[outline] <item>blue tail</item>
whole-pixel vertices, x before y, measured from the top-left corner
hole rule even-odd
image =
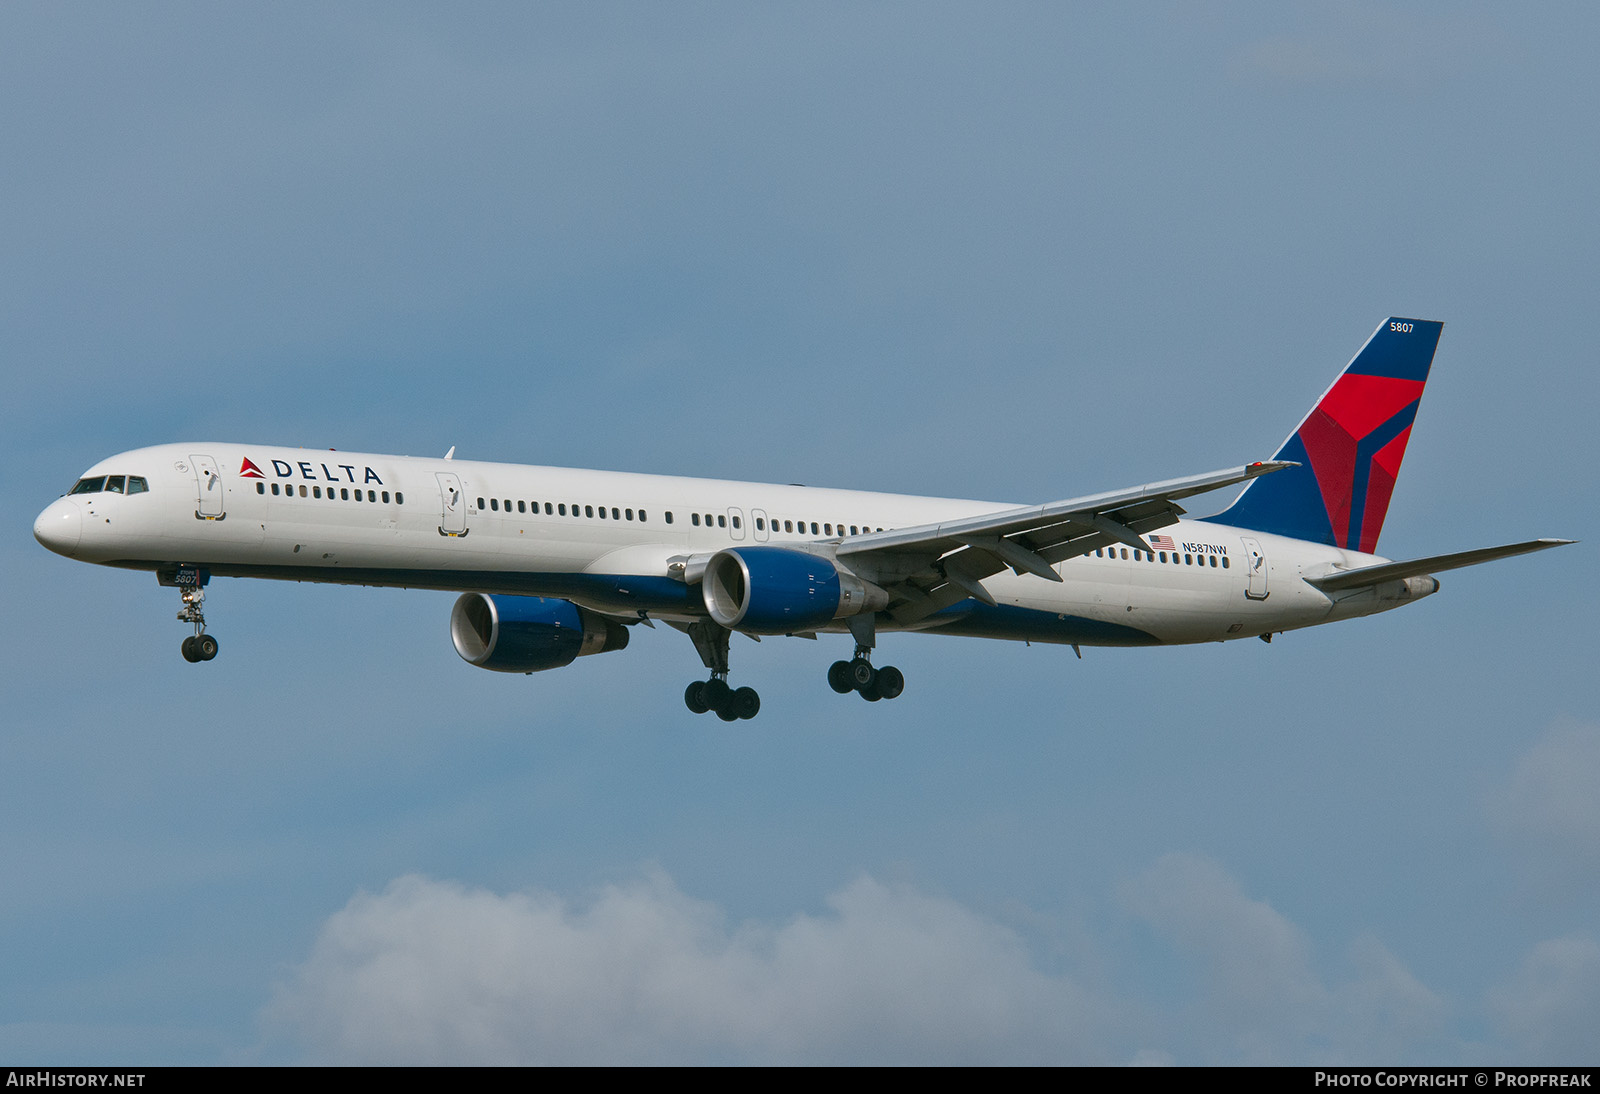
[[[1227,510],[1212,519],[1220,523],[1367,552],[1374,552],[1442,329],[1442,323],[1394,317],[1384,321],[1273,457],[1302,465],[1253,480]]]

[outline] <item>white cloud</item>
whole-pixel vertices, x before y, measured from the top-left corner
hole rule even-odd
[[[1180,954],[1203,968],[1197,998],[1183,1025],[1209,1062],[1296,1064],[1403,1059],[1407,1050],[1438,1036],[1445,1005],[1376,940],[1363,936],[1350,947],[1351,979],[1331,988],[1314,969],[1310,945],[1301,929],[1267,903],[1251,899],[1219,865],[1203,856],[1170,854],[1122,888],[1127,907],[1175,945]]]
[[[1544,1065],[1567,1064],[1593,1065],[1600,1036],[1600,942],[1582,933],[1543,941],[1533,948],[1511,980],[1489,994],[1489,1008],[1503,1037],[1532,1060]]]
[[[1584,877],[1592,877],[1594,867],[1600,866],[1600,798],[1593,790],[1600,782],[1600,727],[1565,720],[1551,727],[1516,764],[1506,785],[1490,800],[1490,813],[1504,833],[1521,841],[1547,865],[1555,865],[1557,875],[1571,875],[1575,866]]]
[[[1007,1062],[1088,1060],[1100,1009],[1068,979],[1036,971],[1017,934],[946,899],[862,878],[830,897],[828,915],[801,915],[776,928],[752,923],[730,929],[714,907],[685,897],[667,877],[657,872],[637,882],[607,887],[584,908],[547,893],[498,894],[415,876],[398,879],[381,894],[360,894],[326,923],[310,957],[279,990],[266,1015],[268,1024],[313,1060],[360,1063],[893,1062]]]

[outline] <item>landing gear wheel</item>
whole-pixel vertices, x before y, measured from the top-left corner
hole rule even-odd
[[[201,658],[196,648],[197,640],[195,636],[190,636],[183,639],[180,647],[183,658],[190,663],[198,663]]]
[[[851,676],[855,689],[865,694],[875,681],[877,674],[871,664],[864,659],[858,659],[850,663]]]
[[[891,700],[900,696],[904,689],[904,677],[900,670],[893,666],[885,666],[877,671],[877,677],[875,690],[881,698]]]
[[[685,704],[690,711],[697,715],[706,713],[711,709],[705,698],[705,692],[706,682],[697,680],[690,683],[685,690],[684,696]]]
[[[219,647],[217,640],[211,634],[202,634],[195,639],[195,650],[200,661],[210,661],[216,657]]]
[[[827,677],[829,685],[837,694],[847,694],[856,688],[852,670],[852,663],[841,660],[833,663],[828,670]]]
[[[727,703],[731,690],[725,680],[714,678],[704,682],[702,694],[708,709],[720,712]]]
[[[760,698],[755,689],[748,687],[741,687],[734,692],[731,697],[731,704],[736,713],[737,717],[746,720],[754,718],[760,709]]]

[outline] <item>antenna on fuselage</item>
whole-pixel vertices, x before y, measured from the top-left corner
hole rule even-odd
[[[443,458],[445,460],[452,460],[456,446],[452,445]]]

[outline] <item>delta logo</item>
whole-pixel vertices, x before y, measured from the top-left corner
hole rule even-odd
[[[361,476],[357,476],[358,466],[346,464],[334,464],[331,469],[327,462],[298,461],[294,464],[280,459],[271,459],[271,463],[276,479],[298,478],[314,482],[356,483],[362,485],[385,485],[380,475],[370,465],[360,465]],[[248,457],[243,457],[238,474],[242,479],[264,479],[269,478],[258,465]]]

